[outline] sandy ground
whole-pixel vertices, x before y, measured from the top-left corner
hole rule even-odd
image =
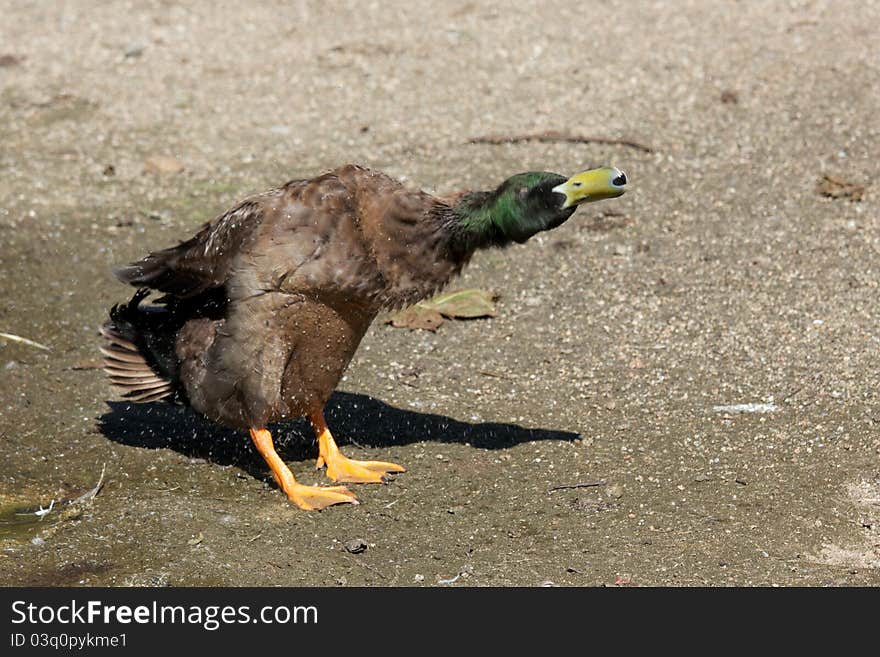
[[[24,3],[2,0],[0,16],[0,330],[44,343],[49,351],[0,339],[0,583],[78,585],[615,585],[880,585],[880,449],[877,353],[880,142],[880,3],[863,1],[514,3],[514,7],[462,1],[246,3],[99,2]],[[572,173],[590,165],[612,164],[627,170],[633,187],[624,198],[583,208],[563,227],[516,248],[480,254],[457,285],[483,287],[502,295],[496,319],[445,323],[436,334],[373,326],[329,407],[329,423],[352,456],[399,461],[410,469],[387,486],[356,486],[362,505],[308,514],[289,506],[244,437],[208,424],[179,408],[120,404],[97,369],[97,329],[110,305],[130,295],[108,269],[189,236],[196,226],[250,193],[350,161],[378,168],[431,191],[492,187],[514,172],[538,169]],[[473,136],[546,131],[638,140],[655,151],[590,143],[468,144]],[[305,482],[318,482],[311,435],[303,423],[276,428],[282,454]],[[15,513],[92,489],[106,465],[105,484],[93,501],[55,508],[40,521]],[[862,200],[822,197],[815,186],[824,173],[867,188]],[[144,163],[155,156],[174,157],[183,173],[147,173]],[[357,538],[368,550],[352,555],[343,546]],[[595,481],[605,486],[550,490]]]

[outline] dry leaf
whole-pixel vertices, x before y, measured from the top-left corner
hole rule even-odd
[[[391,316],[387,322],[396,328],[406,328],[414,330],[417,329],[435,331],[443,322],[443,318],[441,314],[434,310],[425,307],[420,304],[416,304],[397,313]]]
[[[18,55],[10,54],[4,54],[0,56],[0,67],[4,68],[18,66],[24,61],[24,57]]]
[[[821,177],[817,183],[816,190],[820,195],[836,199],[839,198],[847,198],[853,201],[857,202],[861,201],[865,192],[866,186],[848,182],[838,177],[825,174]]]
[[[434,331],[442,324],[444,317],[452,319],[470,319],[486,317],[495,317],[497,313],[494,302],[498,298],[494,293],[472,288],[441,294],[429,300],[422,301],[390,316],[385,322],[396,328],[420,329]]]
[[[721,92],[720,97],[721,103],[726,104],[738,104],[739,100],[739,95],[737,91],[730,89],[726,89]]]
[[[462,318],[469,319],[485,317],[493,317],[497,315],[494,302],[498,295],[483,290],[471,288],[446,293],[420,303],[448,318]]]
[[[183,172],[185,168],[183,164],[178,160],[172,157],[166,156],[153,156],[145,160],[144,169],[147,173],[160,174],[177,174]]]

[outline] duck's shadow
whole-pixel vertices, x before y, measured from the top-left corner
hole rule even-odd
[[[477,448],[490,449],[506,448],[525,442],[541,440],[573,441],[579,437],[577,433],[544,429],[529,429],[510,424],[492,423],[470,424],[444,416],[396,408],[366,395],[335,391],[325,409],[326,420],[341,446],[351,443],[366,447],[382,447],[424,441],[467,443]],[[119,401],[109,401],[110,410],[99,419],[99,429],[109,439],[122,444],[152,449],[168,448],[193,458],[202,458],[221,464],[236,464],[255,476],[264,477],[267,468],[245,434],[208,421],[189,409],[160,402],[137,404]],[[316,458],[313,431],[304,419],[268,427],[274,435],[277,450],[284,459],[294,461]]]

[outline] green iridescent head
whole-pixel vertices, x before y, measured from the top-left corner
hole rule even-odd
[[[537,233],[555,228],[565,222],[581,204],[619,196],[624,193],[627,180],[626,175],[617,168],[607,167],[583,172],[569,178],[551,172],[528,172],[515,175],[505,181],[493,192],[473,194],[465,197],[460,207],[462,228],[481,234],[482,239],[475,240],[478,247],[484,245],[499,245],[511,241],[522,243]]]

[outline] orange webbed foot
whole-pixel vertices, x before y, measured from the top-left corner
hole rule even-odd
[[[326,476],[333,481],[339,482],[362,483],[384,483],[384,475],[390,473],[401,473],[406,471],[404,467],[394,463],[377,461],[362,461],[350,459],[337,451],[335,455],[330,457],[319,457],[319,461],[323,461],[327,465]]]
[[[276,481],[291,501],[303,510],[319,510],[331,505],[347,503],[358,504],[356,496],[344,486],[323,487],[303,485],[297,482],[289,469],[275,451],[270,432],[265,429],[252,428],[249,433],[257,449],[264,458],[269,466]]]
[[[344,486],[333,486],[329,487],[311,486],[296,483],[292,486],[285,488],[285,492],[290,500],[300,508],[306,510],[319,510],[332,505],[348,503],[359,504],[355,495]]]
[[[325,423],[322,415],[317,415],[312,418],[313,425],[318,436],[319,448],[319,455],[315,467],[320,468],[326,465],[326,476],[333,481],[355,483],[385,483],[384,475],[391,473],[401,473],[407,471],[404,467],[395,463],[378,461],[362,461],[351,459],[342,454]]]

